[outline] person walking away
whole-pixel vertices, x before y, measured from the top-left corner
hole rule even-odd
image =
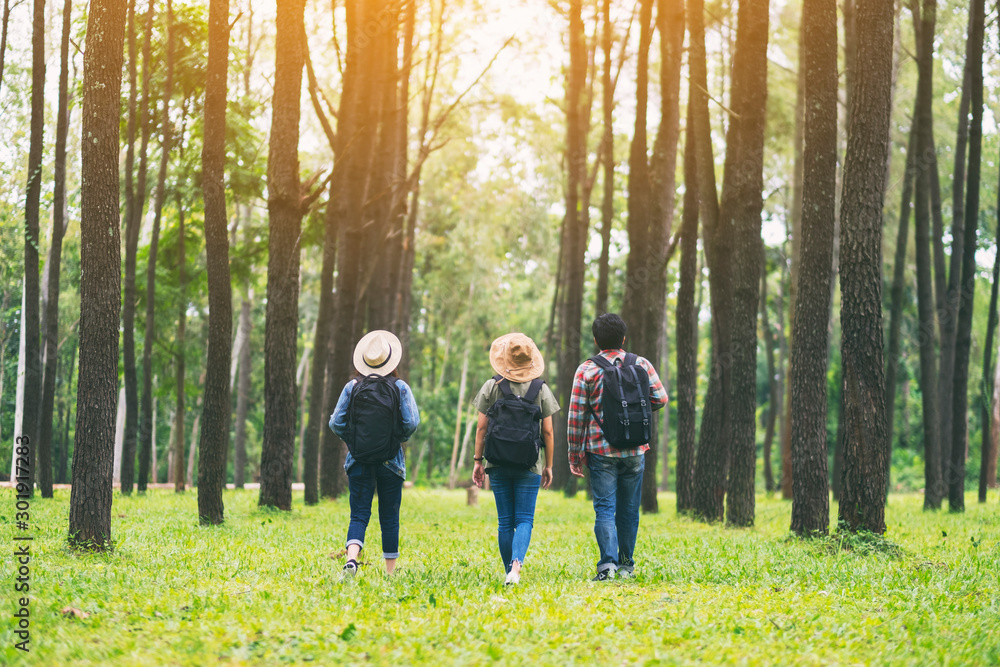
[[[648,360],[623,349],[627,330],[625,322],[616,314],[607,312],[594,320],[592,330],[595,343],[600,352],[579,366],[574,377],[567,426],[568,452],[571,474],[582,478],[584,463],[589,469],[595,516],[595,534],[599,551],[595,581],[634,576],[634,552],[638,530],[644,457],[654,425],[651,413],[667,404],[668,397],[656,371]]]
[[[560,408],[554,395],[541,378],[544,368],[544,361],[532,338],[520,333],[512,333],[493,340],[490,351],[490,363],[496,374],[484,384],[473,402],[479,412],[476,435],[473,482],[481,489],[488,473],[497,509],[499,551],[506,572],[505,585],[517,585],[529,546],[533,527],[536,501],[539,488],[547,488],[551,485],[554,447],[552,417]]]
[[[349,446],[344,465],[348,478],[350,498],[350,520],[346,541],[347,562],[344,568],[345,577],[356,575],[358,568],[358,557],[364,546],[365,533],[370,520],[373,497],[377,489],[379,518],[386,571],[389,575],[394,571],[399,553],[399,517],[402,489],[405,478],[405,459],[402,444],[414,433],[420,422],[419,411],[411,389],[398,375],[396,368],[402,357],[402,346],[395,334],[382,330],[374,330],[364,336],[357,345],[354,354],[355,376],[344,387],[328,426]]]

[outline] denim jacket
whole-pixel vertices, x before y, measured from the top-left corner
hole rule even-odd
[[[420,422],[419,410],[409,386],[401,379],[396,379],[395,383],[400,392],[400,403],[403,425],[403,439],[404,443],[414,433]],[[340,396],[334,412],[330,417],[329,426],[342,440],[346,434],[347,426],[347,413],[351,392],[358,379],[353,379],[346,384]],[[385,461],[383,465],[405,480],[405,458],[402,446],[396,456],[391,460]],[[356,461],[351,453],[347,451],[344,467],[345,471],[349,471]]]

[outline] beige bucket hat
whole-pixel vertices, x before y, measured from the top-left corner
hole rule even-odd
[[[544,360],[540,352],[532,339],[522,333],[511,333],[500,337],[493,341],[490,351],[490,363],[492,367],[498,374],[512,382],[526,382],[541,376],[544,371]]]
[[[383,330],[373,330],[364,336],[356,346],[353,359],[355,368],[364,376],[375,374],[383,376],[389,374],[398,366],[402,357],[402,346],[400,340],[393,333]]]

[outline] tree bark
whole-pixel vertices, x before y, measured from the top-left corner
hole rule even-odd
[[[989,488],[998,488],[997,470],[998,466],[998,454],[1000,454],[1000,351],[998,355],[992,383],[992,390],[990,442],[991,452],[985,466],[986,470],[986,483]]]
[[[53,439],[53,411],[55,399],[57,374],[59,309],[62,243],[67,224],[66,211],[66,159],[69,115],[68,70],[68,52],[72,5],[71,0],[65,0],[63,10],[63,22],[60,46],[60,69],[55,153],[52,237],[46,267],[45,283],[47,287],[46,310],[43,317],[44,351],[40,418],[38,430],[40,449],[39,481],[43,497],[52,498],[53,472],[51,450],[46,454],[45,449]]]
[[[727,164],[733,147],[739,152],[727,167],[722,202],[721,229],[731,225],[734,236],[732,311],[732,382],[730,404],[732,427],[732,455],[726,513],[727,524],[741,527],[753,525],[755,513],[757,332],[762,245],[761,232],[761,215],[763,203],[763,169],[767,87],[768,0],[740,3],[734,60],[731,103],[734,114],[727,134]]]
[[[184,442],[185,416],[186,412],[185,393],[186,352],[185,347],[187,302],[186,289],[186,259],[185,255],[186,245],[185,216],[178,192],[177,196],[178,212],[178,289],[180,301],[176,334],[174,345],[175,365],[176,399],[175,412],[176,428],[175,439],[172,444],[174,455],[173,460],[175,493],[185,492]]]
[[[885,376],[886,395],[887,440],[890,453],[886,460],[887,470],[886,484],[888,493],[888,467],[891,463],[891,452],[894,445],[896,391],[900,362],[901,326],[903,315],[903,306],[909,226],[917,150],[916,146],[918,126],[914,120],[909,134],[906,165],[902,189],[902,201],[900,205],[890,298],[889,337]]]
[[[797,302],[801,257],[804,165],[803,158],[805,123],[805,96],[806,78],[804,32],[800,29],[798,46],[799,50],[799,67],[797,73],[795,120],[793,140],[794,161],[793,169],[791,223],[792,253],[789,269],[790,275],[788,310],[789,323],[788,334],[789,344],[793,346],[795,309]],[[792,396],[792,385],[790,381],[785,383],[784,410],[782,417],[781,442],[781,475],[782,497],[786,500],[793,500],[793,481],[794,477],[791,434]],[[854,0],[845,0],[844,9],[845,19],[850,10],[848,6]]]
[[[174,52],[174,35],[172,1],[168,0],[166,20],[167,24],[166,66],[161,123],[161,152],[154,209],[154,215],[147,261],[145,330],[143,352],[143,388],[140,425],[140,446],[138,488],[139,492],[145,492],[153,453],[155,424],[153,414],[152,351],[155,338],[155,297],[156,267],[162,211],[166,193],[166,180],[169,155],[172,145],[172,128],[169,116],[170,101],[173,94]],[[144,48],[144,61],[149,63],[150,38],[153,12],[151,0],[147,16],[147,38]],[[155,484],[157,472],[155,463],[152,467]],[[167,445],[172,446],[172,438]]]
[[[0,35],[0,87],[2,87],[5,62],[5,58],[7,47],[7,43],[9,19],[11,7],[10,0],[4,0],[2,20],[2,35]]]
[[[996,483],[996,452],[993,447],[995,441],[991,425],[992,407],[995,400],[995,375],[992,358],[998,315],[997,311],[998,291],[1000,284],[1000,252],[997,252],[994,262],[986,339],[984,354],[981,399],[981,428],[982,442],[978,502],[985,503],[989,486]],[[1000,220],[1000,208],[998,208],[998,220]],[[998,202],[1000,202],[1000,191],[998,191]],[[1000,224],[998,224],[998,234],[1000,234]],[[992,462],[992,477],[990,476]]]
[[[102,551],[111,546],[112,452],[118,369],[118,330],[121,301],[121,272],[120,237],[118,220],[120,101],[125,15],[125,2],[121,0],[93,0],[89,7],[87,34],[96,38],[89,40],[84,55],[82,135],[92,140],[82,142],[82,173],[87,181],[81,191],[81,271],[80,364],[69,520],[69,541],[72,546]]]
[[[603,120],[602,150],[603,162],[603,191],[601,213],[601,236],[602,242],[599,260],[595,310],[597,315],[607,312],[608,296],[610,237],[614,214],[614,195],[615,191],[614,174],[615,167],[613,117],[614,103],[614,90],[612,86],[612,62],[613,28],[610,16],[611,0],[604,0],[602,4],[602,48],[604,59],[602,75],[603,102],[602,106]]]
[[[685,133],[684,168],[685,191],[683,205],[681,240],[680,281],[677,299],[676,333],[677,395],[677,449],[675,475],[677,509],[678,513],[690,511],[694,506],[694,486],[698,336],[697,325],[698,313],[695,306],[695,283],[700,280],[697,269],[698,211],[699,192],[693,114],[694,82],[689,85],[687,117]]]
[[[791,530],[801,536],[826,535],[829,527],[829,489],[827,433],[827,374],[837,175],[838,93],[836,4],[834,0],[804,0],[802,17],[802,38],[805,79],[804,101],[803,188],[799,279],[792,335],[790,378],[793,417],[791,424],[793,496]]]
[[[916,175],[914,213],[917,274],[920,362],[920,381],[924,435],[925,481],[924,509],[939,509],[943,492],[940,463],[938,402],[937,389],[938,373],[936,353],[936,320],[937,310],[934,300],[930,248],[930,165],[926,155],[933,153],[932,117],[933,89],[933,42],[935,31],[937,5],[935,0],[923,0],[920,23],[918,54],[919,79],[917,89],[917,102],[914,122],[917,126],[916,155],[920,162]]]
[[[268,179],[269,241],[265,346],[265,418],[261,465],[259,505],[290,511],[296,415],[296,394],[295,377],[298,322],[299,266],[299,239],[302,217],[298,153],[301,88],[305,38],[304,19],[305,0],[280,0],[277,6],[275,64],[275,87],[272,102],[272,122],[269,142]]]
[[[583,192],[587,178],[587,135],[589,116],[585,95],[588,63],[586,37],[582,14],[582,0],[570,0],[568,21],[569,51],[569,65],[566,75],[566,144],[567,178],[565,209],[565,248],[564,257],[566,277],[561,323],[561,342],[559,354],[557,388],[563,405],[568,405],[574,377],[581,356],[582,320],[582,308],[587,230],[582,208],[584,204]],[[561,427],[556,434],[552,488],[572,493],[576,489],[569,473],[566,432]],[[642,65],[644,53],[648,55],[648,39],[640,49],[639,81],[644,93],[646,74]],[[643,14],[646,18],[645,30],[651,15],[653,0],[643,0]],[[645,120],[645,102],[644,97],[637,113],[636,127]],[[645,164],[645,144],[643,139],[643,164]]]
[[[689,69],[695,90],[693,114],[698,177],[699,207],[705,244],[706,263],[709,268],[709,288],[712,307],[712,366],[702,416],[694,478],[694,512],[704,521],[721,521],[724,516],[724,504],[730,461],[729,445],[731,429],[728,406],[731,384],[731,367],[729,329],[729,319],[731,300],[729,265],[731,261],[731,234],[718,231],[721,226],[717,194],[707,91],[707,68],[705,43],[704,4],[702,0],[691,0],[688,4],[688,22],[690,37]]]
[[[950,512],[960,512],[965,510],[964,495],[968,400],[968,382],[972,321],[976,275],[976,254],[979,211],[983,112],[983,54],[985,11],[985,0],[971,0],[969,40],[967,51],[972,119],[969,128],[969,156],[961,276],[956,334],[952,403],[951,465],[948,479]]]
[[[198,513],[201,524],[219,525],[224,521],[224,507],[222,495],[225,486],[231,407],[230,374],[232,358],[232,293],[230,277],[225,184],[225,149],[229,32],[229,0],[211,0],[209,8],[209,50],[206,74],[206,94],[204,116],[204,139],[202,155],[202,186],[205,208],[206,253],[209,294],[208,350],[203,399],[203,423],[199,443],[198,488]]]
[[[246,462],[246,422],[248,414],[252,356],[250,346],[249,335],[252,325],[249,300],[244,298],[241,305],[240,320],[240,325],[246,333],[239,350],[239,365],[237,383],[237,401],[234,448],[234,488],[244,488],[244,481]]]
[[[765,489],[769,493],[773,492],[776,488],[771,459],[778,407],[781,403],[782,398],[778,391],[777,371],[775,366],[774,345],[774,337],[771,328],[768,310],[767,267],[766,257],[762,263],[760,299],[761,328],[769,381],[768,406],[763,447]]]
[[[965,188],[969,131],[969,107],[971,103],[970,61],[972,12],[970,11],[962,92],[959,107],[958,127],[954,150],[955,156],[952,184],[952,246],[950,256],[946,300],[942,331],[940,372],[941,402],[941,444],[942,478],[947,486],[951,483],[951,468],[953,412],[950,407],[953,403],[953,386],[955,367],[955,350],[959,310],[965,223]]]
[[[881,297],[881,230],[885,185],[885,165],[888,154],[891,95],[893,26],[893,4],[891,0],[875,0],[859,4],[857,17],[858,63],[845,162],[841,214],[841,300],[842,352],[845,393],[845,429],[842,495],[839,507],[839,519],[849,531],[866,530],[880,535],[885,531],[884,511],[885,459],[887,455]]]
[[[135,216],[135,197],[134,176],[137,103],[138,98],[137,83],[135,24],[135,0],[129,0],[127,19],[127,36],[129,87],[126,132],[125,182],[124,186],[125,204],[124,216],[125,244],[125,268],[122,322],[124,386],[125,390],[125,424],[119,472],[120,490],[123,495],[130,495],[133,489],[134,467],[138,423],[138,397],[135,349],[136,260],[141,216]]]
[[[376,142],[379,115],[375,87],[372,77],[364,75],[366,64],[378,59],[380,40],[370,39],[362,32],[368,17],[376,15],[382,4],[375,6],[356,0],[349,0],[347,7],[348,40],[347,59],[344,76],[346,88],[356,91],[341,102],[347,117],[338,123],[338,135],[345,144],[344,156],[338,159],[338,169],[343,169],[343,187],[336,198],[340,223],[337,260],[338,270],[335,311],[337,315],[333,324],[333,350],[328,362],[325,414],[332,414],[342,389],[350,377],[355,336],[360,327],[357,322],[361,274],[360,258],[365,225],[372,210],[365,205],[372,156]],[[323,429],[320,462],[320,497],[335,497],[345,490],[346,478],[341,467],[346,447],[330,429]]]
[[[71,397],[75,395],[73,391],[73,376],[76,365],[76,358],[77,346],[73,346],[71,352],[66,389],[65,406],[66,415],[65,419],[62,446],[60,449],[58,467],[56,471],[56,477],[57,483],[66,483],[68,479],[67,475],[69,459],[69,427],[71,415],[71,408],[70,401]]]
[[[142,101],[140,113],[141,125],[141,142],[137,182],[129,224],[134,230],[136,243],[141,229],[147,194],[148,162],[148,148],[152,127],[150,107],[150,82],[153,66],[151,54],[151,46],[153,26],[154,4],[151,0],[147,8],[143,49]],[[144,428],[144,420],[151,417],[145,404],[147,383],[145,375],[152,372],[146,366],[146,350],[152,346],[150,329],[147,323],[146,334],[143,340],[143,394],[140,400],[135,387],[135,401],[138,401],[138,444],[134,427],[131,439],[127,438],[125,443],[127,452],[122,474],[122,489],[131,492],[135,470],[136,446],[140,455],[138,491],[142,492],[146,490],[145,479],[142,472],[144,464],[148,476],[148,461],[141,460],[145,450],[143,446]],[[134,317],[135,284],[135,262],[133,257],[132,274],[133,301],[130,306]],[[151,245],[150,256],[156,255]],[[152,299],[147,285],[147,298]],[[133,369],[135,363],[133,350],[132,361]],[[158,244],[158,229],[156,235]],[[149,308],[147,304],[147,316]]]
[[[33,483],[41,482],[40,467],[48,467],[48,486],[51,486],[51,452],[49,444],[39,437],[40,400],[42,380],[39,335],[40,337],[39,228],[43,149],[45,61],[44,52],[45,30],[44,0],[34,0],[32,38],[32,78],[28,174],[26,186],[24,248],[24,292],[25,364],[22,429],[15,437],[27,436],[29,440],[29,493],[33,493]]]

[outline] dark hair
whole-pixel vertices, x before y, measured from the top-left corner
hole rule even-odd
[[[598,346],[603,350],[618,349],[623,345],[627,329],[626,324],[622,318],[616,313],[606,313],[597,317],[594,321],[592,327],[593,336]]]

